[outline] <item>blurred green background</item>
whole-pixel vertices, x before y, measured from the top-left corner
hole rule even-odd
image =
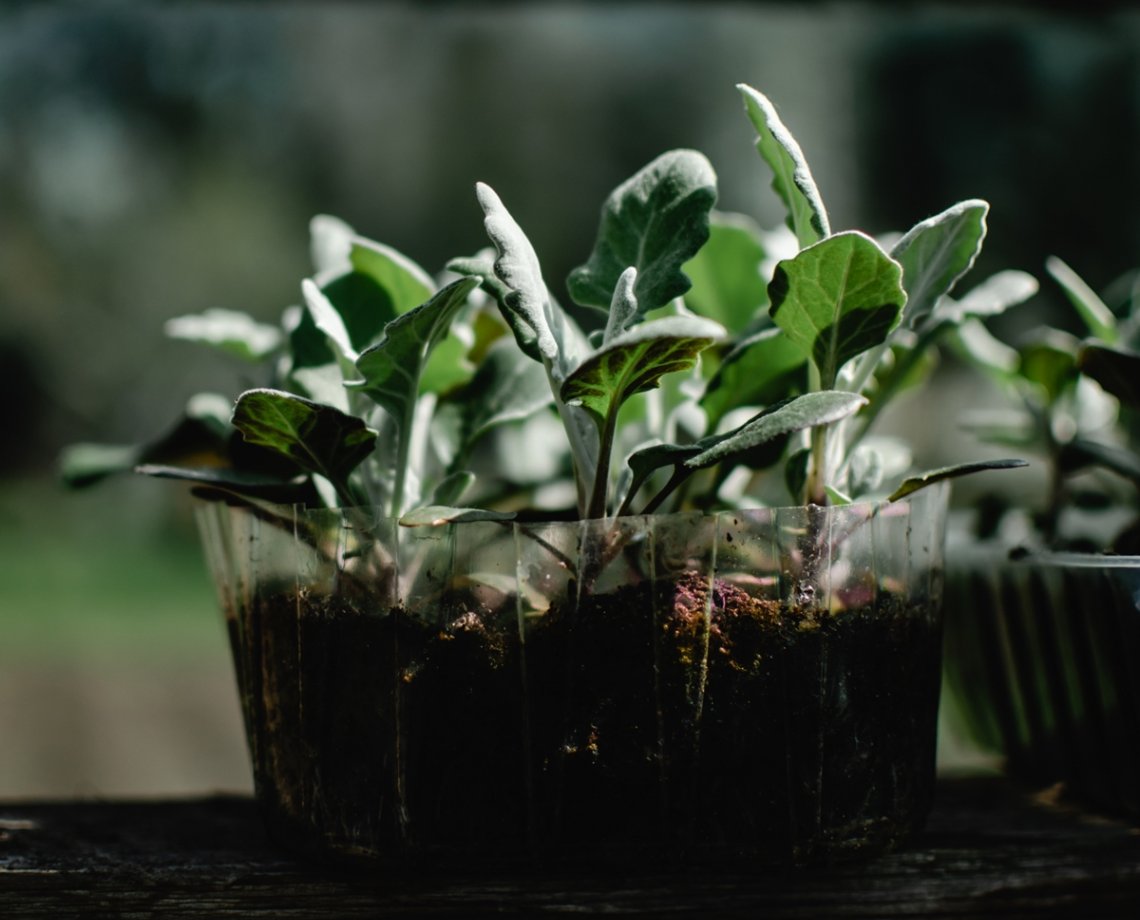
[[[720,175],[722,209],[747,212],[769,227],[781,217],[733,84],[746,81],[771,96],[806,152],[837,228],[898,231],[964,197],[991,201],[990,234],[974,280],[1007,266],[1041,275],[1045,256],[1058,253],[1100,290],[1140,260],[1140,13],[1126,5],[850,3],[253,4],[6,4],[0,8],[0,387],[5,395],[0,487],[0,797],[181,793],[250,787],[225,637],[197,546],[187,497],[176,485],[126,478],[87,493],[65,493],[53,469],[61,446],[78,440],[135,441],[156,434],[199,388],[238,392],[243,369],[161,336],[164,318],[213,306],[239,308],[271,321],[299,298],[299,281],[309,270],[307,220],[317,212],[334,213],[436,272],[448,258],[485,245],[474,182],[493,184],[534,241],[552,285],[587,255],[607,190],[667,148],[690,145],[706,151]],[[948,364],[920,408],[904,404],[891,424],[913,435],[928,466],[980,453],[953,429],[953,413],[990,397],[980,384]],[[1069,325],[1059,297],[1047,291],[1003,323]]]

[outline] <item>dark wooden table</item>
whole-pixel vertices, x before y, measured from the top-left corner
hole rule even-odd
[[[421,876],[352,873],[295,862],[266,844],[254,802],[239,796],[182,801],[29,803],[0,804],[0,918],[9,919],[86,916],[137,918],[171,917],[320,918],[583,914],[725,917],[1023,917],[1140,918],[1140,828],[1128,823],[1089,815],[1045,796],[1017,790],[999,777],[940,780],[937,804],[925,832],[912,848],[861,865],[822,870],[752,874],[681,873],[630,877],[577,874],[526,875],[480,874]]]

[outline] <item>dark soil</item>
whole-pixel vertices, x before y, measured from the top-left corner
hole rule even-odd
[[[828,615],[756,600],[728,583],[709,584],[695,575],[674,583],[646,583],[556,608],[521,631],[512,604],[495,611],[457,597],[441,601],[430,622],[403,611],[369,610],[357,603],[285,592],[267,596],[247,612],[246,630],[259,641],[235,645],[257,783],[271,821],[292,845],[379,856],[670,864],[823,861],[888,848],[920,826],[930,805],[940,654],[939,630],[930,612],[881,597],[877,605]]]

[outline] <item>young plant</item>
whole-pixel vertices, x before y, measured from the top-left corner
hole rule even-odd
[[[957,348],[964,358],[987,373],[1012,398],[1012,408],[970,413],[963,423],[984,441],[1012,446],[1045,459],[1049,483],[1044,504],[1034,516],[1042,544],[1053,547],[1069,545],[1075,536],[1064,532],[1063,515],[1070,507],[1107,508],[1115,504],[1114,489],[1120,480],[1128,484],[1133,505],[1140,496],[1140,451],[1137,440],[1140,403],[1140,303],[1134,292],[1123,304],[1119,318],[1074,270],[1055,256],[1046,261],[1047,272],[1064,293],[1087,332],[1083,338],[1053,327],[1036,327],[1013,346],[996,339],[978,320],[962,327],[957,334]],[[1140,551],[1140,521],[1132,523],[1111,542],[1116,552]],[[1082,488],[1073,488],[1078,476],[1089,472],[1114,474],[1110,478],[1085,477]]]
[[[704,155],[688,149],[666,152],[616,188],[605,201],[593,250],[566,282],[576,313],[564,310],[547,286],[534,248],[495,191],[481,183],[475,190],[493,250],[453,261],[439,282],[397,251],[358,236],[338,220],[320,217],[312,225],[315,274],[301,283],[303,306],[287,310],[279,328],[222,310],[173,320],[166,331],[266,364],[268,385],[243,392],[228,418],[218,397],[197,397],[171,434],[141,448],[77,447],[65,457],[65,474],[82,483],[123,467],[194,482],[200,494],[373,508],[374,513],[409,525],[497,517],[520,508],[527,487],[475,472],[489,444],[556,416],[565,437],[563,450],[551,452],[544,436],[526,449],[569,468],[575,497],[572,515],[583,518],[755,504],[762,472],[782,472],[795,503],[821,505],[887,493],[883,483],[909,466],[904,450],[869,435],[874,422],[896,394],[922,379],[944,334],[972,318],[995,314],[1023,295],[1028,283],[1020,274],[999,275],[955,301],[949,295],[981,250],[988,205],[971,199],[918,224],[889,248],[857,229],[835,233],[803,154],[767,98],[741,85],[747,116],[758,133],[756,147],[787,210],[787,232],[763,234],[742,217],[717,213],[716,175]],[[1021,462],[995,461],[950,468],[907,480],[889,496],[896,499],[939,479]],[[789,233],[790,253],[774,258]]]

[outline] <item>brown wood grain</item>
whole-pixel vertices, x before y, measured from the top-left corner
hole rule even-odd
[[[1140,917],[1140,828],[1018,791],[1000,778],[941,780],[935,810],[922,836],[909,848],[865,864],[823,869],[748,873],[707,870],[626,876],[601,872],[510,872],[486,868],[432,873],[379,868],[357,871],[299,862],[268,845],[253,801],[242,796],[176,801],[65,802],[0,804],[0,918],[72,917],[352,918],[615,913],[623,916],[808,917]]]

